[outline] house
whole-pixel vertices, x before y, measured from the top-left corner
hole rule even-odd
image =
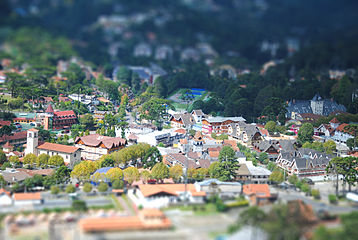
[[[12,205],[12,199],[10,194],[11,193],[5,190],[6,189],[1,188],[0,191],[0,206],[3,207],[7,206]]]
[[[353,132],[349,132],[349,131],[345,129],[349,124],[343,123],[344,124],[340,124],[335,130],[334,135],[330,138],[333,140],[337,143],[344,144],[346,144],[349,138],[354,138],[354,136]]]
[[[189,152],[186,157],[184,154],[180,153],[170,153],[164,156],[164,161],[167,165],[171,166],[180,165],[184,170],[188,165],[188,169],[193,168],[191,169],[203,168],[207,168],[209,164],[210,166],[210,161],[205,159],[200,158],[197,154],[193,152]]]
[[[134,49],[133,55],[136,57],[150,57],[152,54],[152,50],[150,45],[146,43],[139,43],[141,44],[137,44]]]
[[[33,176],[26,172],[20,171],[16,169],[8,169],[0,171],[0,175],[2,175],[4,179],[7,183],[13,184],[16,183],[20,183],[26,179],[29,178],[33,177]]]
[[[245,122],[242,122],[238,123],[233,123],[229,124],[227,132],[231,139],[239,140],[250,145],[252,145],[256,143],[258,143],[264,139],[259,129],[256,125],[249,124],[243,123]]]
[[[10,144],[14,146],[19,146],[25,144],[27,139],[27,132],[25,131],[20,131],[22,132],[17,132],[13,133],[10,135],[4,135],[0,137],[0,145],[2,145],[8,142]]]
[[[65,111],[54,111],[51,104],[49,104],[45,112],[47,115],[45,116],[43,121],[44,129],[48,130],[49,129],[59,129],[70,128],[73,124],[77,124],[78,120],[76,115],[73,110]]]
[[[171,127],[176,128],[183,128],[187,129],[191,128],[191,127],[194,123],[194,119],[192,115],[188,113],[183,113],[185,114],[174,114],[169,118],[170,124],[171,122]]]
[[[82,218],[78,223],[81,234],[99,233],[108,232],[132,232],[137,236],[134,238],[137,238],[141,231],[143,235],[151,234],[147,231],[154,230],[160,230],[169,229],[172,225],[170,220],[165,216],[163,212],[157,209],[149,208],[145,208],[140,210],[136,216],[121,216],[99,217]],[[146,238],[143,236],[139,238]],[[88,237],[82,237],[85,239]]]
[[[10,126],[11,125],[11,121],[6,121],[0,120],[0,128],[4,126]]]
[[[142,205],[144,208],[149,207],[159,208],[168,206],[168,205],[177,203],[185,200],[185,197],[191,203],[203,203],[206,195],[205,191],[199,191],[195,188],[194,184],[187,184],[187,196],[185,196],[185,184],[151,184],[143,185],[144,184],[138,185],[138,189],[134,190],[136,192],[128,195],[137,206]]]
[[[185,49],[181,52],[181,53],[180,57],[181,61],[186,61],[190,60],[195,61],[199,61],[200,59],[200,55],[199,51],[194,48],[189,47]]]
[[[32,193],[14,193],[12,197],[13,201],[15,206],[29,206],[38,205],[42,203],[42,201],[41,192],[36,192]]]
[[[307,149],[302,148],[297,150],[291,151],[281,151],[276,161],[276,165],[285,170],[287,174],[291,175],[294,174],[302,178],[306,177],[317,176],[321,176],[326,174],[326,167],[328,166],[329,162],[334,156],[332,155],[316,151],[317,150]]]
[[[72,102],[72,101],[69,97],[59,96],[58,98],[59,102]]]
[[[155,53],[155,59],[158,60],[162,60],[171,59],[173,55],[173,50],[170,46],[164,45],[160,45],[162,46],[157,47]]]
[[[223,182],[216,179],[209,179],[201,182],[197,182],[194,184],[197,191],[201,191],[205,192],[207,196],[218,194],[221,198],[233,198],[237,197],[241,194],[242,190],[242,186],[241,183],[235,182]]]
[[[220,134],[225,133],[226,135],[229,131],[229,128],[230,124],[235,123],[242,123],[246,121],[244,118],[240,117],[210,117],[202,120],[202,129],[203,133],[207,133],[209,134],[213,133]]]
[[[247,161],[243,163],[241,163],[239,168],[236,172],[236,179],[240,182],[244,183],[248,183],[261,184],[268,183],[268,179],[271,174],[271,172],[265,168],[261,167],[257,167],[253,165],[251,161]]]
[[[49,156],[60,155],[64,160],[65,164],[70,166],[71,167],[72,167],[81,160],[81,149],[77,147],[59,144],[46,142],[42,144],[39,145],[38,140],[38,130],[36,129],[29,129],[27,132],[27,143],[25,151],[25,154],[32,153],[36,155],[37,156],[43,153],[49,155]]]
[[[246,184],[248,185],[243,185],[243,193],[248,200],[249,200],[251,205],[263,205],[271,202],[277,199],[277,195],[274,195],[270,193],[269,185],[267,184]]]
[[[90,160],[97,160],[102,156],[124,148],[127,143],[126,139],[121,138],[117,137],[112,137],[104,136],[97,134],[92,134],[90,135],[81,137],[77,137],[75,140],[75,146],[81,150],[81,156],[83,159]]]
[[[297,114],[310,113],[312,113],[316,115],[327,116],[336,111],[341,111],[345,112],[346,110],[345,106],[342,105],[337,103],[332,99],[322,99],[322,98],[318,93],[310,100],[293,100],[289,102],[286,108],[287,111],[286,116],[288,118],[297,119]]]

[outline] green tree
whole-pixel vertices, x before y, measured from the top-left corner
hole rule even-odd
[[[64,165],[64,160],[62,156],[58,155],[55,155],[51,156],[48,160],[48,165],[55,166],[60,166]]]
[[[197,181],[202,181],[207,177],[208,173],[208,169],[206,168],[201,168],[197,169],[194,175],[194,179]]]
[[[86,193],[90,193],[91,192],[93,187],[92,188],[92,184],[91,184],[87,182],[88,183],[85,183],[83,187],[83,191]]]
[[[112,188],[115,189],[123,189],[124,187],[124,181],[122,180],[115,180],[112,184]]]
[[[147,182],[151,177],[151,174],[148,170],[143,170],[140,174],[142,179],[146,184]]]
[[[344,130],[350,133],[353,133],[354,139],[353,137],[354,145],[353,145],[355,149],[357,145],[356,146],[356,141],[358,130],[358,124],[350,124],[346,126],[345,125]]]
[[[6,187],[6,182],[3,176],[1,174],[0,176],[0,188],[4,188],[5,185]]]
[[[208,173],[211,179],[212,178],[219,178],[219,162],[215,162],[211,163],[208,169]]]
[[[23,160],[23,162],[26,166],[27,164],[30,165],[34,165],[36,162],[37,158],[35,154],[30,153],[26,155],[25,156]]]
[[[331,154],[336,151],[336,144],[333,140],[329,140],[327,141],[323,144],[323,148],[324,147],[326,153]]]
[[[179,166],[177,163],[177,165],[171,166],[169,169],[169,175],[173,180],[175,182],[179,181],[181,177],[183,174],[183,169],[180,164]]]
[[[277,183],[280,183],[284,181],[284,175],[281,170],[274,170],[269,177],[269,180]]]
[[[91,161],[83,161],[76,165],[75,165],[71,173],[71,177],[75,178],[82,181],[85,180],[89,179],[91,173],[92,174],[98,167],[95,162]]]
[[[143,104],[140,110],[140,118],[142,119],[146,119],[152,122],[153,121],[162,121],[163,117],[167,112],[167,106],[168,106],[173,109],[172,105],[171,104],[168,100],[156,98],[151,98],[151,99]]]
[[[162,180],[169,177],[169,170],[167,166],[164,163],[160,162],[162,163],[157,163],[153,168],[151,174],[153,178],[159,181],[164,181]]]
[[[76,187],[74,185],[70,184],[71,185],[67,185],[65,192],[66,190],[66,193],[72,193],[76,192]]]
[[[1,165],[5,163],[7,160],[6,154],[2,151],[0,149],[0,163]]]
[[[20,163],[19,157],[17,156],[10,156],[9,161],[12,165],[12,167],[15,167],[19,165]]]
[[[123,171],[119,168],[112,168],[108,170],[106,174],[106,178],[111,182],[114,182],[116,180],[123,180]]]
[[[276,123],[273,121],[268,121],[265,126],[265,130],[266,128],[270,134],[273,134],[275,132],[276,128]]]
[[[221,150],[219,154],[219,159],[220,163],[217,168],[218,172],[219,180],[224,181],[229,181],[233,180],[236,176],[236,171],[238,170],[239,166],[235,155],[235,151],[229,146],[224,146]]]
[[[51,193],[51,194],[56,195],[60,192],[60,191],[59,187],[54,185],[53,187],[52,185],[50,189]]]
[[[155,164],[162,162],[162,157],[158,149],[154,146],[155,147],[150,147],[147,151],[147,152],[142,160],[143,166],[145,168],[153,169],[151,168],[153,168]]]
[[[297,176],[293,174],[294,175],[290,175],[288,178],[289,183],[295,185],[296,185],[296,184],[299,180]]]
[[[40,154],[37,158],[37,159],[36,163],[37,167],[42,167],[47,166],[49,158],[50,158],[50,156],[44,153]]]
[[[298,136],[297,140],[299,144],[302,144],[306,142],[312,142],[313,140],[312,138],[314,131],[312,124],[308,123],[304,123],[300,128],[298,132]]]
[[[84,116],[80,118],[80,122],[84,127],[87,131],[87,129],[92,130],[95,124],[93,116],[90,114],[85,114]]]
[[[98,187],[98,191],[102,192],[106,192],[108,189],[108,184],[104,182],[101,182]]]
[[[130,167],[126,168],[123,172],[124,172],[124,179],[130,184],[128,185],[133,185],[131,184],[135,181],[138,181],[140,177],[140,175],[138,169],[134,167]]]
[[[72,209],[76,210],[77,211],[87,211],[88,209],[85,201],[81,200],[73,200],[72,203]]]
[[[115,163],[113,159],[113,156],[111,155],[103,155],[100,160],[101,161],[101,165],[102,169],[104,167],[114,167]]]
[[[63,183],[68,181],[70,177],[71,171],[71,169],[70,169],[66,166],[63,165],[56,169],[56,170],[54,174],[54,176],[55,180],[59,183]]]

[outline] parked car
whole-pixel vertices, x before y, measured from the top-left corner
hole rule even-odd
[[[314,184],[313,180],[308,178],[304,178],[303,180],[308,184],[310,185],[314,185]]]

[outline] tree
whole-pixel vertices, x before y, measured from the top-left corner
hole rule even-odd
[[[170,101],[164,99],[156,98],[151,98],[151,99],[143,104],[140,110],[141,115],[140,116],[141,119],[146,119],[152,122],[152,121],[156,120],[157,121],[161,121],[164,115],[167,111],[167,107],[173,108],[170,102]]]
[[[86,201],[80,200],[73,200],[72,203],[72,209],[76,210],[77,211],[86,211],[88,210],[87,206]]]
[[[70,184],[71,185],[67,185],[65,192],[66,190],[66,193],[74,193],[76,191],[76,187],[74,185]]]
[[[58,186],[51,186],[50,190],[51,192],[51,194],[56,195],[60,192],[60,190]]]
[[[224,181],[229,181],[233,180],[236,176],[236,171],[239,167],[238,163],[236,159],[235,152],[230,146],[224,146],[221,150],[219,154],[219,159],[220,163],[218,166],[218,172],[219,180]]]
[[[123,180],[123,171],[119,168],[112,168],[108,170],[106,174],[106,178],[111,182],[114,182],[116,180]]]
[[[265,163],[265,165],[268,160],[268,154],[265,152],[261,152],[259,155],[258,160],[261,164]]]
[[[207,177],[208,173],[208,169],[204,168],[200,168],[198,169],[197,169],[194,175],[194,179],[197,181],[201,181],[205,179]]]
[[[0,163],[1,165],[5,163],[7,161],[6,154],[2,151],[0,149]]]
[[[86,193],[90,193],[92,190],[92,184],[91,184],[87,182],[88,183],[85,183],[83,187],[83,191]]]
[[[211,164],[210,165],[208,169],[208,173],[211,179],[212,178],[219,178],[219,169],[218,171],[219,167],[219,162],[214,162]]]
[[[238,221],[234,225],[230,227],[230,230],[231,232],[236,231],[242,227],[243,226],[251,226],[252,228],[256,228],[262,224],[266,219],[266,215],[265,212],[258,207],[256,206],[252,206],[245,210],[241,213]]]
[[[356,140],[358,129],[358,124],[350,124],[346,126],[345,125],[344,130],[350,133],[353,133],[354,138],[353,139],[354,143],[353,145],[355,150],[356,146]]]
[[[299,180],[297,176],[293,174],[294,175],[290,175],[288,178],[289,183],[295,185],[296,185],[296,184]]]
[[[151,174],[153,178],[159,181],[164,181],[162,180],[169,177],[169,170],[167,166],[164,163],[160,162],[162,163],[157,163],[153,168]]]
[[[175,182],[179,181],[181,177],[183,174],[183,170],[181,166],[181,165],[176,164],[178,165],[171,166],[169,169],[169,175],[173,180]]]
[[[56,169],[54,176],[55,180],[59,183],[63,183],[68,181],[70,177],[71,171],[71,169],[70,169],[66,166],[63,165],[61,166],[60,167]]]
[[[97,168],[96,163],[92,161],[83,161],[76,165],[75,165],[71,173],[71,177],[76,178],[80,180],[84,180],[89,179],[91,173],[92,174]]]
[[[124,187],[124,181],[122,180],[117,180],[119,179],[115,180],[112,184],[112,188],[115,189],[123,189]]]
[[[138,181],[140,177],[140,175],[138,169],[134,167],[129,167],[124,170],[124,179],[130,184],[128,185],[133,185],[131,184],[135,181]]]
[[[15,167],[20,164],[20,161],[18,156],[10,156],[9,161],[12,165],[12,167]]]
[[[108,189],[108,184],[104,182],[101,182],[98,187],[98,191],[102,192],[106,192]]]
[[[5,125],[1,127],[0,130],[0,137],[1,137],[5,135],[10,135],[12,134],[12,130],[14,130],[12,126],[11,125],[9,126]]]
[[[60,166],[64,165],[64,160],[62,156],[58,155],[55,155],[51,156],[48,160],[48,165],[55,166]]]
[[[312,124],[308,123],[304,123],[300,128],[298,132],[298,136],[297,140],[299,144],[302,144],[306,142],[312,142],[313,139],[312,138],[314,131]]]
[[[36,162],[37,158],[35,154],[30,153],[26,155],[23,160],[23,162],[26,166],[27,164],[30,165],[34,165]]]
[[[6,182],[3,176],[1,174],[0,176],[0,188],[4,188],[4,187],[6,184]]]
[[[273,134],[275,132],[276,128],[276,123],[273,121],[268,121],[265,126],[265,130],[266,128],[270,134]]]
[[[84,127],[87,131],[87,129],[89,130],[93,129],[95,122],[94,124],[94,119],[92,115],[90,114],[85,114],[84,116],[80,118],[80,122]]]
[[[284,181],[284,173],[283,175],[282,171],[278,170],[274,170],[269,177],[269,180],[277,183],[280,183]]]
[[[48,165],[48,161],[50,157],[50,156],[44,153],[40,154],[37,158],[37,159],[36,163],[37,167],[44,167]]]
[[[162,162],[162,157],[158,149],[154,146],[155,147],[150,147],[146,154],[145,155],[142,161],[143,163],[143,167],[146,168],[152,169],[153,168],[155,164]]]
[[[151,178],[151,173],[147,170],[143,170],[140,174],[142,179],[145,183]]]
[[[324,148],[326,153],[331,154],[335,151],[336,151],[336,144],[333,140],[330,140],[326,141],[323,145]]]

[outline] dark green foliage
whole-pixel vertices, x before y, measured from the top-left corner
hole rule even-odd
[[[73,200],[72,203],[72,209],[76,210],[77,211],[86,211],[88,210],[86,202],[82,200]]]

